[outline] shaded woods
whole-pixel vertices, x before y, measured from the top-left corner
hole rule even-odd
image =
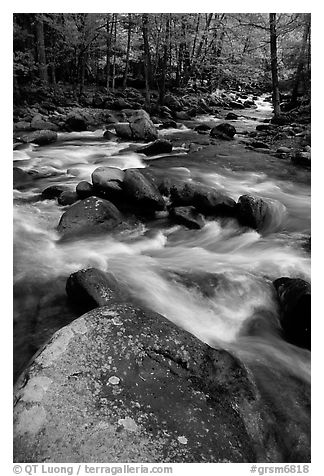
[[[145,89],[146,107],[150,102],[150,91],[158,91],[159,104],[163,104],[166,91],[182,88],[205,88],[209,93],[216,89],[255,87],[263,91],[274,91],[275,113],[279,114],[279,89],[292,92],[292,108],[301,96],[310,93],[310,14],[240,14],[212,13],[185,14],[163,13],[159,14],[85,13],[32,13],[26,14],[14,14],[14,98],[16,103],[20,103],[40,85],[53,88],[72,86],[79,100],[88,88],[99,88],[106,93],[113,92],[118,88],[132,87]]]

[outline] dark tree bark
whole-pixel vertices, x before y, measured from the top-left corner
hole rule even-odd
[[[117,35],[117,18],[118,14],[116,12],[114,15],[114,46],[113,63],[112,82],[112,91],[115,91],[115,85],[116,67],[116,53]]]
[[[46,60],[46,56],[44,36],[44,27],[42,14],[36,15],[36,20],[35,25],[36,29],[37,49],[39,76],[42,81],[46,83],[48,82],[48,76]]]
[[[143,35],[144,53],[144,65],[145,85],[145,93],[146,105],[149,109],[150,105],[150,55],[148,37],[148,15],[149,14],[146,13],[142,14],[142,31]]]
[[[307,53],[309,54],[308,45],[310,36],[311,18],[311,14],[305,14],[305,22],[302,43],[298,63],[292,95],[292,104],[297,103],[299,89],[306,62],[309,69],[308,64],[309,58],[306,58]]]
[[[164,48],[163,47],[164,52],[162,62],[160,73],[159,90],[159,103],[163,106],[166,86],[166,80],[168,60],[169,51],[170,43],[170,16],[168,13],[166,16],[165,27],[165,29]]]
[[[280,95],[279,88],[278,69],[277,46],[276,20],[276,13],[269,13],[270,31],[270,45],[271,61],[272,83],[273,92],[272,95],[275,119],[276,118],[280,117]]]
[[[123,84],[123,88],[125,89],[127,85],[127,78],[129,66],[130,47],[131,45],[131,37],[132,19],[132,15],[130,12],[128,15],[128,34],[127,41],[126,60],[125,69],[124,73]]]
[[[111,49],[111,44],[112,34],[113,22],[112,22],[110,27],[110,15],[108,12],[107,16],[106,25],[106,33],[107,37],[106,42],[106,86],[107,94],[109,93],[110,85],[110,69]]]

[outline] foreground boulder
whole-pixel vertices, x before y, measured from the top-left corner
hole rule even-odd
[[[147,156],[151,156],[159,154],[168,153],[172,152],[172,143],[168,140],[163,139],[159,139],[154,142],[143,147],[136,149],[136,152],[145,154]]]
[[[78,195],[75,191],[69,190],[65,191],[63,191],[58,197],[58,203],[63,206],[70,205],[71,205],[78,201],[79,200],[79,196]]]
[[[208,186],[191,182],[183,184],[183,183],[173,185],[170,189],[170,193],[172,204],[175,206],[193,206],[200,212],[206,215],[218,216],[219,215],[232,216],[235,214],[236,204],[234,200],[215,189]]]
[[[214,138],[218,138],[226,140],[230,140],[233,139],[234,135],[236,134],[236,130],[234,126],[228,123],[221,123],[211,129],[210,136]]]
[[[129,304],[112,304],[92,311],[58,331],[38,354],[16,384],[14,414],[14,461],[72,463],[88,461],[97,463],[132,462],[155,463],[180,462],[309,462],[310,436],[308,419],[309,391],[299,380],[290,389],[292,395],[287,394],[288,378],[263,366],[260,372],[271,385],[265,385],[264,395],[258,390],[260,382],[241,360],[224,350],[211,348],[160,315]],[[280,388],[280,398],[275,398]]]
[[[49,130],[38,130],[33,132],[19,137],[19,138],[22,142],[29,143],[34,143],[38,145],[47,145],[56,141],[57,139],[57,134],[55,131]]]
[[[190,229],[201,229],[204,225],[204,221],[203,216],[199,213],[197,211],[194,207],[189,206],[185,207],[175,207],[170,210],[170,216],[175,223],[182,225]]]
[[[311,288],[310,284],[302,279],[284,277],[276,280],[273,283],[276,289],[281,309],[281,323],[284,334],[287,340],[295,345],[309,349],[311,348]]]
[[[129,204],[137,208],[144,213],[147,212],[161,211],[165,209],[165,203],[162,196],[154,183],[147,178],[139,171],[135,169],[129,169],[125,171],[124,180],[122,185]]]
[[[122,222],[122,216],[118,209],[109,201],[92,196],[73,205],[62,215],[57,229],[64,237],[68,237],[83,234],[91,234],[110,231]]]
[[[244,195],[239,198],[237,205],[237,215],[239,220],[242,225],[250,227],[258,231],[262,230],[266,222],[270,212],[268,204],[260,198],[254,197],[250,195]]]

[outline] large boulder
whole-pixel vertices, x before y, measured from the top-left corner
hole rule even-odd
[[[283,277],[278,279],[273,282],[275,288],[277,292],[281,310],[281,319],[280,319],[284,335],[288,341],[298,346],[310,349],[311,347],[311,285],[303,279]]]
[[[269,218],[270,210],[268,204],[263,199],[249,195],[240,196],[237,205],[237,215],[239,220],[242,225],[250,227],[258,231],[262,230],[266,223],[268,216]]]
[[[153,182],[146,177],[139,171],[135,169],[127,169],[125,173],[123,184],[123,189],[130,204],[144,213],[149,212],[160,211],[165,209],[165,203],[161,194]]]
[[[28,134],[19,137],[20,140],[25,143],[34,143],[42,146],[43,145],[47,145],[56,141],[57,139],[57,134],[55,131],[49,130],[38,130]]]
[[[210,132],[210,136],[214,138],[218,138],[226,140],[230,140],[233,139],[234,135],[236,134],[236,130],[234,126],[228,123],[222,123],[212,128]]]
[[[120,201],[123,195],[122,185],[124,178],[125,174],[123,170],[113,167],[104,167],[98,167],[92,174],[92,178],[93,188],[96,194],[112,201]]]
[[[73,205],[62,215],[57,229],[64,237],[77,236],[81,234],[91,234],[110,231],[122,223],[122,216],[118,209],[110,201],[92,196]]]
[[[66,119],[66,126],[69,130],[74,131],[83,131],[87,130],[87,121],[85,117],[78,112],[75,112],[71,111],[68,115]]]
[[[78,463],[83,461],[102,463],[141,462],[145,463],[224,462],[309,462],[310,446],[309,409],[310,398],[308,386],[299,380],[257,362],[252,369],[227,351],[210,347],[158,314],[129,304],[111,304],[91,311],[55,333],[51,340],[40,350],[15,386],[14,422],[14,462]]]
[[[38,130],[49,130],[58,131],[59,127],[55,124],[49,121],[43,120],[42,115],[38,114],[33,117],[30,125],[31,129]]]
[[[58,197],[58,204],[63,205],[61,206],[71,205],[78,201],[79,199],[79,197],[76,191],[68,190],[67,191],[63,191]]]
[[[133,114],[129,119],[129,124],[132,131],[132,135],[134,140],[138,140],[151,141],[158,139],[158,133],[156,128],[150,118],[147,112],[143,110],[137,110]]]
[[[168,140],[162,139],[158,139],[152,143],[140,148],[136,149],[136,152],[145,154],[147,156],[151,156],[159,154],[168,153],[172,152],[172,143]]]
[[[173,184],[170,189],[171,203],[172,201],[173,206],[193,206],[200,212],[206,215],[210,215],[219,216],[217,215],[234,216],[236,209],[236,204],[234,200],[215,189],[208,186],[191,182],[186,183]]]
[[[130,126],[129,123],[118,123],[114,125],[115,131],[117,136],[123,139],[128,140],[133,140],[133,134]]]
[[[184,207],[176,207],[170,209],[170,218],[176,223],[184,226],[190,229],[201,229],[204,225],[204,221],[203,216],[199,213],[197,211],[194,207],[190,206]]]

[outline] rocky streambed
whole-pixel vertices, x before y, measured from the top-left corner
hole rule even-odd
[[[14,150],[15,198],[15,338],[16,376],[25,368],[15,385],[15,461],[96,462],[253,462],[305,462],[310,460],[310,200],[309,170],[296,167],[287,155],[279,158],[246,142],[245,133],[269,118],[270,109],[261,105],[249,111],[251,117],[224,120],[225,114],[196,117],[195,121],[183,118],[182,124],[162,124],[159,131],[144,110],[126,114],[127,121],[95,131],[63,132],[48,142],[21,137]],[[32,362],[26,363],[36,350]]]

